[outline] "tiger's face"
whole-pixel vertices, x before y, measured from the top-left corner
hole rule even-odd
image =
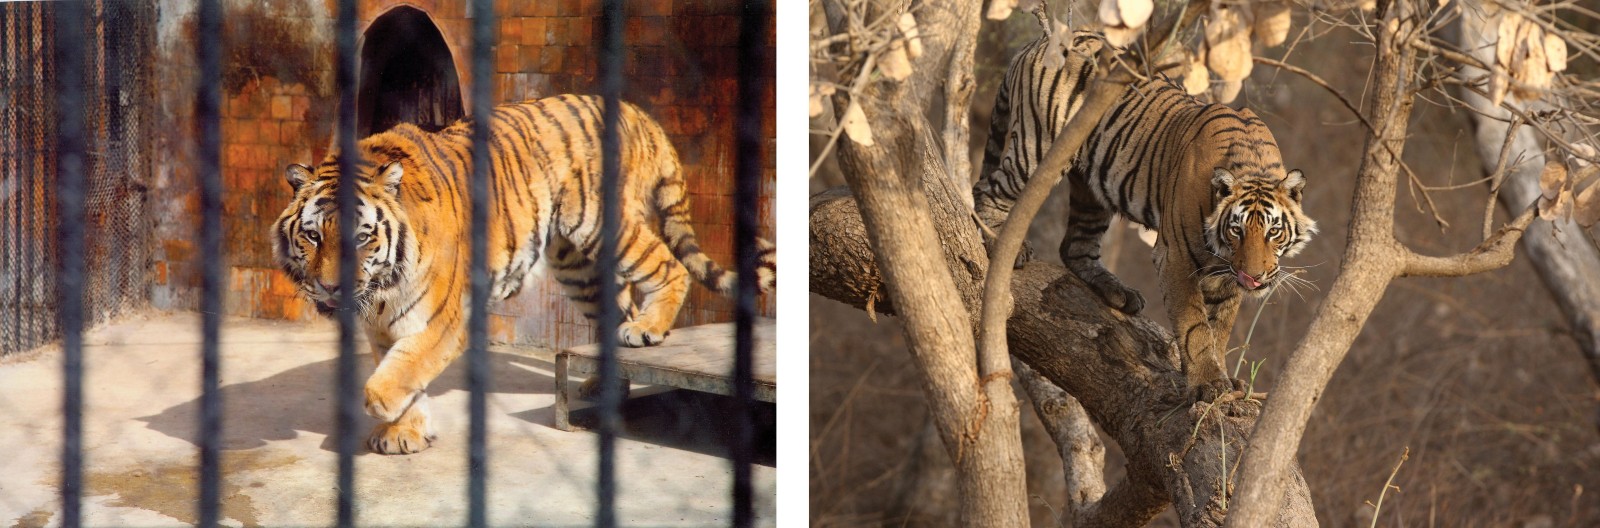
[[[331,158],[315,170],[295,163],[286,168],[285,177],[296,194],[275,224],[274,248],[277,261],[319,312],[327,315],[340,308],[339,260],[341,252],[337,191],[340,180],[336,163]],[[356,279],[353,285],[355,304],[351,307],[364,313],[375,294],[396,285],[403,277],[416,245],[410,236],[405,216],[395,197],[404,171],[399,163],[389,163],[374,169],[372,164],[358,164],[361,174],[354,180],[357,185],[357,224],[354,228]]]
[[[1300,170],[1291,170],[1279,178],[1236,179],[1228,170],[1218,168],[1214,172],[1212,184],[1216,205],[1206,224],[1206,244],[1213,254],[1228,262],[1228,270],[1240,287],[1252,293],[1263,294],[1273,285],[1288,275],[1279,265],[1279,259],[1294,256],[1303,249],[1317,229],[1316,223],[1303,213],[1301,206],[1302,192],[1306,182]]]

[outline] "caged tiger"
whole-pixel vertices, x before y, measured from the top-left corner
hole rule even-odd
[[[1158,233],[1153,256],[1178,343],[1186,382],[1197,399],[1207,401],[1243,385],[1223,372],[1222,360],[1242,295],[1262,296],[1279,282],[1300,280],[1278,263],[1301,252],[1318,227],[1300,208],[1306,179],[1298,169],[1286,171],[1272,133],[1252,111],[1202,103],[1161,73],[1130,86],[1100,120],[1066,170],[1070,188],[1067,232],[1058,250],[1063,263],[1111,306],[1131,315],[1142,310],[1145,300],[1104,268],[1100,261],[1101,238],[1115,212]],[[992,127],[979,180],[972,189],[977,219],[995,230],[1003,222],[1032,171],[1071,116],[1079,109],[1096,66],[1093,59],[1105,43],[1099,33],[1075,31],[1068,50],[1051,42],[1048,25],[1044,36],[1025,47],[1011,62],[996,99]]]
[[[377,367],[364,386],[366,412],[381,421],[369,436],[368,446],[378,453],[401,454],[425,450],[436,436],[429,422],[426,388],[466,347],[469,206],[467,186],[471,156],[470,121],[463,120],[432,134],[407,123],[360,140],[355,157],[356,174],[340,177],[338,153],[329,156],[314,168],[290,164],[285,175],[295,195],[274,226],[272,241],[281,267],[324,316],[342,308],[356,310],[361,316]],[[488,262],[492,300],[507,299],[547,270],[586,317],[598,316],[600,280],[618,280],[624,320],[618,329],[619,342],[630,347],[662,343],[688,293],[688,276],[723,294],[732,295],[737,278],[702,252],[691,224],[683,168],[663,129],[639,108],[623,102],[620,115],[622,209],[616,278],[598,277],[595,266],[600,244],[600,134],[603,99],[565,95],[494,108],[491,116]],[[336,188],[345,182],[356,186],[359,224],[355,228],[358,274],[353,285],[338,284],[339,236]],[[775,282],[775,249],[769,241],[759,240],[757,278],[761,291],[770,291]],[[338,306],[340,288],[354,287],[354,306]]]

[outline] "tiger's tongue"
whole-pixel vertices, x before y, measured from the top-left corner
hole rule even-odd
[[[1240,284],[1252,289],[1258,288],[1263,284],[1243,271],[1237,271],[1237,279]]]

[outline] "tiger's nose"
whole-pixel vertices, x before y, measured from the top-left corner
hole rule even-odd
[[[339,290],[339,286],[335,283],[321,282],[319,284],[324,291],[331,295],[336,295]]]

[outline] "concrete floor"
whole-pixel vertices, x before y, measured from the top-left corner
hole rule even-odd
[[[195,442],[199,404],[198,315],[158,313],[125,318],[86,335],[84,388],[85,526],[167,526],[194,523],[198,452]],[[229,318],[222,329],[222,391],[225,399],[222,510],[229,526],[288,526],[331,525],[335,518],[336,451],[333,406],[337,331],[330,322],[300,323]],[[488,397],[490,467],[487,499],[491,525],[592,525],[596,496],[597,434],[559,431],[552,427],[553,378],[547,350],[522,354],[492,353],[495,389]],[[700,417],[668,419],[626,416],[629,431],[617,440],[618,518],[625,525],[703,525],[728,523],[732,470],[705,419],[719,418],[702,408]],[[466,521],[467,395],[461,360],[429,388],[439,438],[431,449],[410,456],[384,456],[363,452],[356,457],[357,524],[377,526],[459,525]],[[46,351],[0,366],[0,526],[59,526],[58,481],[62,420],[60,354]],[[769,459],[754,468],[757,523],[774,524],[775,470]]]

